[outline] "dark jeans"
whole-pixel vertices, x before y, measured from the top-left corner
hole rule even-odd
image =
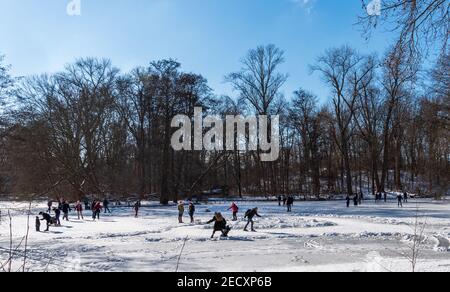
[[[248,225],[252,224],[251,225],[251,229],[253,232],[254,228],[254,223],[253,218],[248,218],[248,221],[244,229],[245,230],[247,230]]]
[[[290,212],[292,211],[292,205],[287,205],[287,211]]]
[[[238,220],[237,215],[238,212],[233,212],[233,221],[237,221]]]
[[[111,211],[108,206],[104,206],[104,213],[108,213],[106,212],[111,213]]]

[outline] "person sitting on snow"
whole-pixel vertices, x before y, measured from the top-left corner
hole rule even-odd
[[[211,220],[206,223],[209,224],[215,221],[214,228],[211,238],[214,238],[215,233],[218,231],[222,232],[222,236],[224,237],[228,237],[228,234],[231,229],[228,225],[227,227],[227,223],[225,219],[222,215],[221,213],[217,212]]]

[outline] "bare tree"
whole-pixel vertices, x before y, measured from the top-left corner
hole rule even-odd
[[[401,47],[408,48],[408,55],[411,57],[417,56],[419,52],[427,52],[431,49],[439,48],[443,51],[447,51],[450,27],[450,16],[449,12],[450,4],[445,0],[382,0],[381,15],[369,15],[365,14],[360,17],[360,21],[366,33],[370,33],[373,29],[380,25],[386,26],[387,30],[398,32],[399,36],[398,42],[396,47]],[[363,6],[367,7],[369,0],[362,0]]]
[[[319,150],[320,144],[319,146],[322,131],[319,110],[317,103],[317,97],[301,89],[294,93],[294,98],[292,101],[292,105],[290,114],[294,124],[300,135],[302,141],[304,154],[303,156],[306,166],[309,170],[312,181],[312,192],[315,197],[320,198],[321,185],[320,184],[320,171],[321,167],[320,162],[321,160]]]
[[[319,57],[315,65],[311,66],[312,72],[319,72],[322,76],[323,80],[329,85],[332,91],[336,123],[338,130],[338,134],[335,138],[343,157],[343,163],[345,174],[347,191],[349,195],[353,194],[351,165],[350,156],[350,139],[353,133],[353,122],[358,104],[358,94],[360,90],[362,80],[372,71],[375,65],[372,58],[365,58],[348,46],[327,50],[325,54]]]
[[[278,73],[279,66],[284,62],[284,52],[273,45],[268,45],[264,47],[263,46],[250,50],[245,58],[241,62],[243,66],[241,71],[227,75],[226,80],[232,84],[235,90],[239,92],[241,98],[250,103],[258,114],[266,115],[270,113],[271,107],[275,99],[279,97],[279,91],[287,79],[287,74]]]

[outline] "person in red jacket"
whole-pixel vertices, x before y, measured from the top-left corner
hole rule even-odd
[[[102,205],[101,205],[100,201],[97,201],[95,205],[94,204],[93,212],[93,216],[94,222],[96,218],[99,220],[100,220],[100,214],[102,209]]]
[[[234,201],[231,206],[228,210],[231,210],[233,215],[233,219],[231,220],[236,221],[238,220],[237,216],[239,209],[237,205],[236,205]]]

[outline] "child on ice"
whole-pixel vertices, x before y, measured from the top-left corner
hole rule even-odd
[[[233,221],[237,221],[238,220],[237,216],[239,209],[237,205],[235,205],[237,204],[233,202],[231,206],[228,210],[231,210],[233,215]]]

